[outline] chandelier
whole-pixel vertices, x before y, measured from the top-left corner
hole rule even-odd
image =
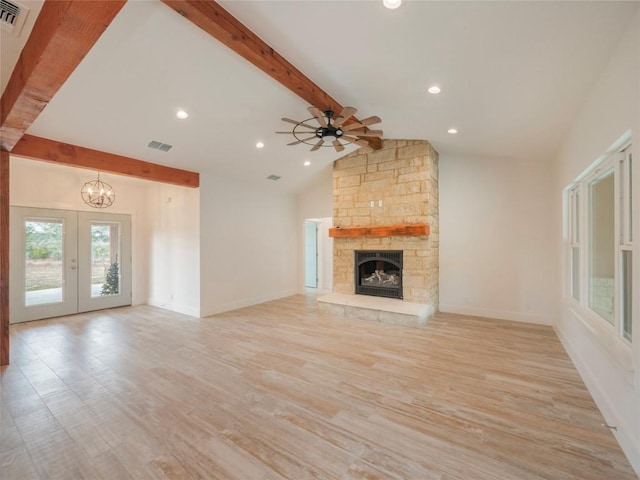
[[[95,180],[84,183],[81,189],[81,195],[84,202],[88,205],[94,208],[106,208],[112,205],[115,200],[115,193],[112,187],[107,183],[100,180],[100,174],[98,173],[97,181]]]

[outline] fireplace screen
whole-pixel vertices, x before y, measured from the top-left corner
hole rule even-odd
[[[402,260],[403,252],[395,250],[374,251],[370,250],[362,251],[354,251],[355,294],[360,294],[403,299],[402,286]]]

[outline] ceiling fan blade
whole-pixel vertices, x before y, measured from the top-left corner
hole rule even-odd
[[[372,116],[367,118],[366,118],[357,122],[353,123],[343,127],[343,130],[347,131],[356,129],[360,129],[366,126],[378,123],[382,121],[379,116]]]
[[[369,142],[365,140],[354,137],[347,136],[343,135],[341,138],[342,140],[362,146],[368,146]]]
[[[380,130],[371,130],[361,131],[353,130],[349,130],[347,133],[350,135],[362,136],[367,137],[382,137],[384,131]]]
[[[379,123],[382,121],[380,117],[376,116],[372,116],[361,120],[358,122],[364,125],[370,125],[374,124]]]
[[[316,107],[308,107],[308,111],[310,112],[313,117],[315,117],[322,127],[326,127],[327,126],[327,122],[323,112],[319,109]]]
[[[340,152],[344,150],[344,146],[340,143],[338,139],[336,139],[332,142],[336,152]]]
[[[314,135],[312,136],[304,139],[300,139],[294,142],[286,144],[289,146],[296,145],[300,143],[304,143],[305,142],[316,138],[316,136]]]
[[[334,123],[334,127],[338,128],[339,127],[348,119],[354,115],[357,111],[357,109],[353,107],[344,107],[341,113],[337,116],[335,121]]]
[[[325,140],[321,139],[309,150],[311,151],[315,151],[319,149],[323,145],[324,141]]]
[[[294,133],[305,134],[315,134],[315,132],[313,131],[298,131]],[[278,131],[280,132],[275,132],[273,133],[280,134],[293,134],[293,132],[291,131]]]
[[[303,126],[310,129],[316,130],[318,128],[313,126],[300,122],[290,119],[286,118],[282,118],[281,120],[286,122],[301,126]]]

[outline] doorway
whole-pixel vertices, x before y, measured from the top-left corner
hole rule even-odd
[[[310,220],[305,220],[304,225],[304,257],[305,287],[310,288],[318,288],[318,222]]]
[[[131,305],[131,215],[20,207],[11,207],[10,279],[11,285],[10,324],[126,305]]]
[[[309,218],[304,220],[303,227],[303,262],[304,268],[303,275],[305,288],[314,288],[318,294],[331,292],[333,283],[333,240],[329,235],[329,230],[333,225],[333,220],[330,216],[323,218]]]

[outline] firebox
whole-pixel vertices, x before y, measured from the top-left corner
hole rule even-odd
[[[355,250],[354,255],[355,293],[360,294],[403,299],[402,280],[403,251],[399,250],[384,250],[380,251],[372,250]]]

